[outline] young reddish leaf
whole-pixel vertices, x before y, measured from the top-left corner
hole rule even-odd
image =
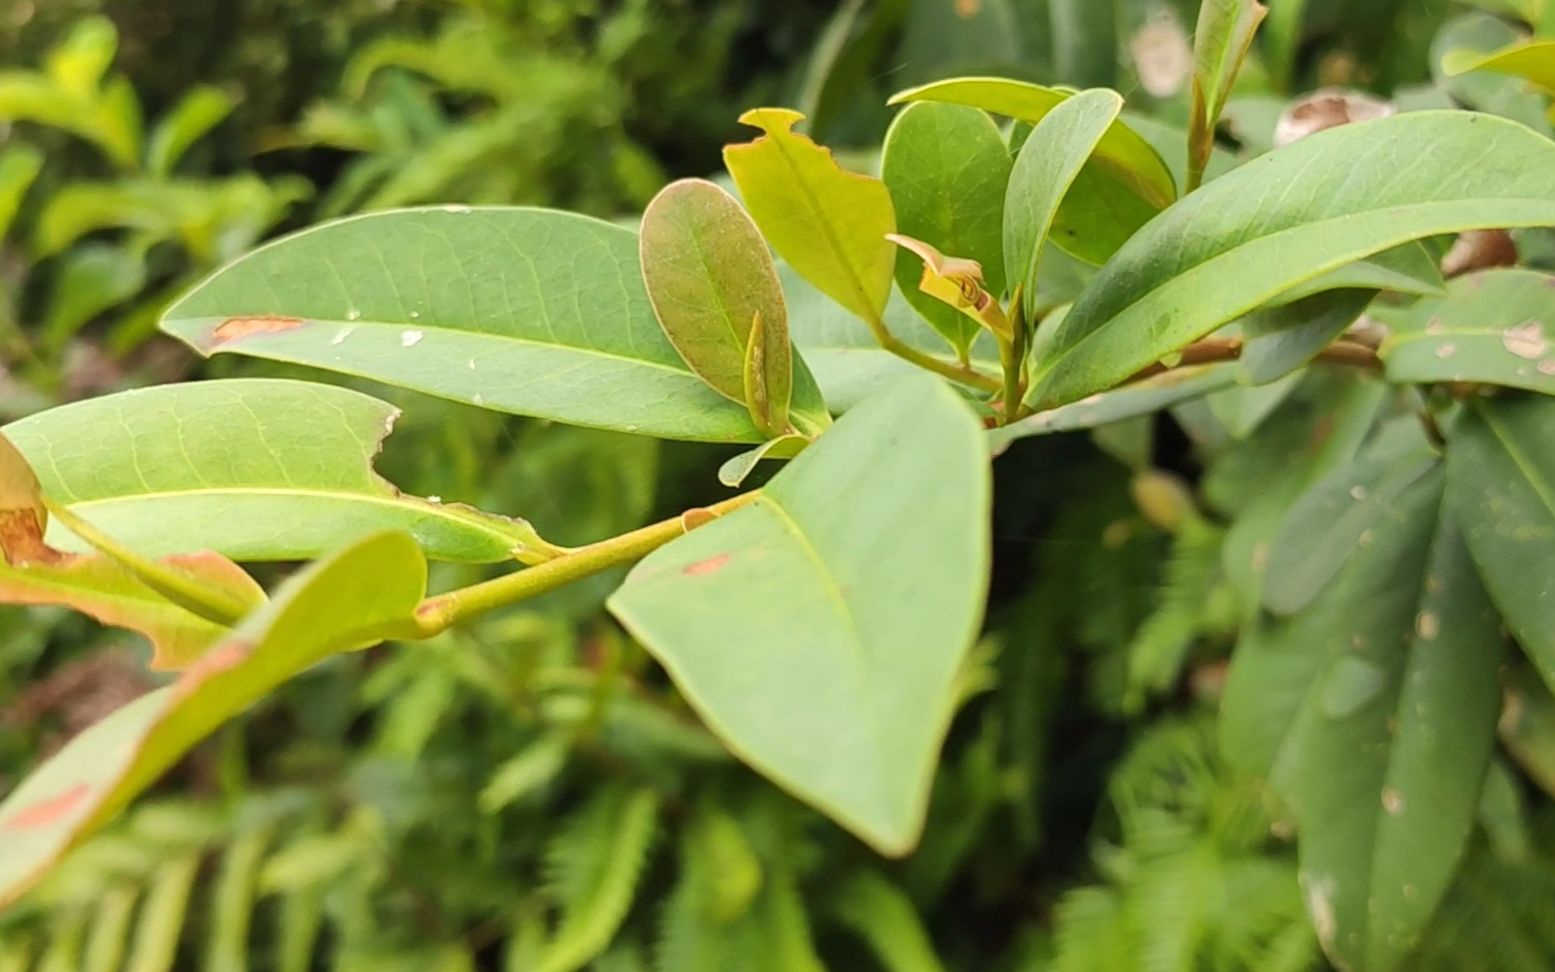
[[[892,233],[887,238],[915,255],[922,261],[923,267],[919,290],[952,308],[996,334],[1008,338],[1012,333],[1011,325],[998,301],[983,287],[984,269],[978,261],[945,255],[928,243],[904,235]]]
[[[294,576],[264,605],[174,683],[131,702],[79,735],[22,781],[0,805],[0,909],[16,898],[76,844],[106,823],[204,737],[285,680],[332,653],[363,647],[408,626],[425,589],[426,563],[414,541],[404,533],[374,535]]]
[[[789,406],[795,387],[793,354],[788,341],[787,314],[783,293],[766,242],[738,202],[720,187],[704,180],[688,179],[673,183],[657,195],[644,213],[640,233],[640,258],[647,291],[662,330],[690,369],[724,397],[747,405],[757,426],[772,435],[787,431]],[[801,394],[814,394],[807,411],[816,411],[820,399],[812,384],[801,383]],[[749,373],[752,357],[760,358],[756,374]]]
[[[1196,188],[1201,181],[1213,148],[1215,127],[1259,25],[1269,10],[1257,0],[1205,0],[1201,5],[1194,40],[1194,60],[1193,99],[1189,146],[1189,190]]]
[[[841,169],[829,150],[792,129],[804,116],[790,109],[764,108],[747,111],[739,120],[766,133],[750,143],[725,147],[724,161],[757,225],[779,255],[813,285],[866,321],[879,322],[891,290],[896,253],[884,237],[896,229],[894,208],[888,191],[880,180]]]

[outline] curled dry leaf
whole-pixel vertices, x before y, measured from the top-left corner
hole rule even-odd
[[[1129,50],[1142,86],[1149,95],[1156,98],[1168,98],[1180,92],[1192,74],[1194,63],[1190,38],[1177,16],[1169,10],[1159,10],[1129,40]]]
[[[1273,138],[1274,147],[1283,147],[1317,132],[1353,123],[1373,120],[1394,115],[1398,109],[1391,103],[1359,91],[1332,88],[1317,91],[1297,100],[1287,107],[1278,120]]]
[[[1441,263],[1441,270],[1444,276],[1451,278],[1482,270],[1498,267],[1514,266],[1519,258],[1516,244],[1505,229],[1470,230],[1461,234],[1443,257]]]
[[[886,238],[915,254],[923,261],[924,269],[918,288],[924,293],[956,309],[996,334],[1008,338],[1012,333],[1011,326],[1002,308],[983,286],[983,268],[978,261],[945,255],[928,243],[898,233],[889,233]]]

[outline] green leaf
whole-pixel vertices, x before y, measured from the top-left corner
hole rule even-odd
[[[1483,580],[1510,629],[1550,686],[1555,687],[1555,602],[1550,593],[1550,579],[1555,569],[1555,453],[1549,446],[1555,439],[1555,400],[1534,396],[1509,396],[1471,402],[1449,431],[1448,471],[1451,500]]]
[[[1200,185],[1213,148],[1215,129],[1232,87],[1252,44],[1253,38],[1268,9],[1256,0],[1202,0],[1194,35],[1194,66],[1189,153],[1188,188],[1192,190]]]
[[[1528,270],[1506,268],[1468,274],[1451,281],[1446,297],[1418,301],[1407,313],[1389,317],[1392,331],[1378,352],[1385,361],[1388,379],[1395,382],[1482,382],[1555,394],[1555,276]]]
[[[1555,224],[1555,144],[1512,122],[1469,112],[1418,112],[1330,129],[1255,159],[1179,202],[1134,237],[1107,265],[1061,323],[1034,375],[1028,403],[1046,409],[1106,389],[1163,356],[1321,275],[1410,240],[1464,229]]]
[[[881,172],[895,208],[898,233],[926,242],[950,256],[976,261],[982,267],[985,287],[996,300],[1007,291],[1001,229],[1011,162],[1002,137],[991,118],[981,110],[953,105],[922,103],[911,105],[897,116],[886,135],[882,151]],[[960,353],[965,353],[980,330],[974,321],[917,289],[922,266],[909,252],[897,256],[896,279],[907,300]]]
[[[1074,93],[1069,91],[1005,78],[985,77],[967,77],[934,82],[897,93],[889,100],[892,105],[921,101],[942,102],[977,107],[992,113],[1035,124]],[[1095,163],[1100,173],[1155,209],[1165,208],[1177,198],[1176,184],[1169,167],[1152,145],[1122,121],[1115,121],[1098,146]]]
[[[1064,235],[1088,232],[1091,226],[1108,226],[1130,236],[1139,226],[1111,219],[1105,192],[1095,194],[1096,185],[1077,186],[1077,179],[1114,123],[1124,103],[1121,95],[1106,89],[1091,89],[1064,100],[1038,122],[1018,153],[1010,178],[1004,207],[1003,248],[1007,278],[1022,288],[1028,320],[1032,318],[1039,303],[1039,261],[1061,208],[1078,189],[1092,195],[1091,200],[1076,196],[1070,205],[1071,213],[1092,212],[1085,225],[1064,227],[1054,243],[1069,251],[1076,241]]]
[[[1413,417],[1402,417],[1387,427],[1352,462],[1331,472],[1307,489],[1289,508],[1267,559],[1263,604],[1277,614],[1291,615],[1304,609],[1333,578],[1358,548],[1374,543],[1377,531],[1406,515],[1399,499],[1440,463]]]
[[[612,611],[664,665],[699,714],[736,754],[791,792],[828,814],[885,854],[910,851],[921,832],[936,757],[955,705],[955,676],[979,628],[989,568],[989,472],[981,427],[956,394],[940,381],[922,374],[893,383],[857,407],[770,481],[755,502],[691,532],[644,559],[608,603]]]
[[[1359,319],[1376,295],[1372,290],[1344,289],[1320,293],[1280,306],[1256,311],[1242,320],[1244,347],[1239,358],[1238,379],[1245,385],[1264,386],[1284,378],[1310,361]]]
[[[1295,68],[1298,53],[1305,36],[1305,15],[1307,11],[1307,0],[1286,0],[1273,5],[1263,32],[1264,36],[1263,46],[1267,67],[1270,74],[1283,91],[1290,92],[1296,87]]]
[[[1012,441],[1030,436],[1092,428],[1159,411],[1176,404],[1198,398],[1233,385],[1236,377],[1235,366],[1226,364],[1179,368],[1077,402],[1034,414],[1009,425],[994,429],[988,433],[995,454],[1003,452]]]
[[[718,478],[722,484],[731,488],[738,488],[754,469],[758,463],[764,459],[792,458],[807,446],[810,440],[803,436],[787,435],[769,440],[754,448],[738,454],[719,467]]]
[[[76,22],[60,43],[48,52],[44,60],[44,69],[49,79],[72,96],[86,101],[95,95],[117,51],[118,33],[112,21],[105,17],[85,17]]]
[[[132,248],[101,243],[88,243],[67,253],[60,261],[50,282],[49,295],[42,323],[42,339],[52,354],[59,354],[80,329],[101,313],[140,292],[146,284],[146,268],[143,255]]]
[[[501,411],[662,437],[707,441],[758,441],[762,438],[743,406],[720,396],[689,370],[661,332],[641,280],[636,233],[587,217],[539,209],[450,207],[378,213],[330,222],[264,246],[213,275],[164,314],[161,327],[205,354],[231,352],[322,367]]]
[[[1299,813],[1301,878],[1313,924],[1326,951],[1338,966],[1383,971],[1401,966],[1447,890],[1470,835],[1499,711],[1502,645],[1495,613],[1485,595],[1448,508],[1438,506],[1439,475],[1402,502],[1406,515],[1378,530],[1377,556],[1365,561],[1380,577],[1360,579],[1361,555],[1350,578],[1371,596],[1351,599],[1349,610],[1336,614],[1325,634],[1332,648],[1303,706],[1287,793]]]
[[[750,408],[754,422],[764,431],[777,436],[785,431],[794,381],[784,296],[765,242],[736,199],[709,181],[687,179],[672,184],[659,193],[645,211],[640,230],[641,266],[647,290],[661,327],[687,365],[721,395]],[[809,395],[800,408],[811,415],[825,410],[813,382],[800,388]],[[748,350],[760,350],[759,383],[747,377]],[[763,401],[758,404],[749,392],[760,390]]]
[[[1306,281],[1277,298],[1280,304],[1287,304],[1333,290],[1358,289],[1386,290],[1409,295],[1439,295],[1445,292],[1446,285],[1437,261],[1420,242],[1411,242],[1378,253]]]
[[[944,972],[944,967],[936,954],[931,940],[910,898],[897,886],[873,870],[855,871],[836,891],[831,906],[841,920],[863,938],[888,972]]]
[[[1457,104],[1519,121],[1547,136],[1551,135],[1548,100],[1524,80],[1489,70],[1457,73],[1447,70],[1448,61],[1460,69],[1474,62],[1476,54],[1490,57],[1501,51],[1516,47],[1526,40],[1526,36],[1504,19],[1476,12],[1450,20],[1433,38],[1430,50],[1432,77],[1437,87],[1443,89]]]
[[[792,128],[804,117],[789,109],[769,108],[747,111],[739,120],[766,133],[750,143],[725,147],[724,162],[755,222],[777,253],[811,284],[866,321],[879,322],[888,298],[896,259],[895,249],[884,237],[897,228],[891,197],[881,180],[843,170],[828,151]]]
[[[527,523],[402,494],[373,471],[370,462],[399,412],[388,404],[353,391],[306,382],[242,379],[159,386],[111,395],[54,408],[8,425],[3,431],[36,469],[45,493],[126,546],[150,557],[212,550],[237,560],[296,560],[316,556],[384,529],[406,529],[432,558],[473,563],[529,558],[546,550]],[[62,550],[81,551],[88,547],[56,524],[47,539]]]
[[[1114,119],[1077,177],[1067,205],[1061,207],[1054,220],[1053,242],[1073,256],[1092,263],[1102,263],[1141,225],[1176,198],[1175,181],[1168,167],[1150,143],[1122,122]],[[1024,82],[993,78],[963,78],[933,83],[899,93],[890,100],[893,104],[924,101],[966,105],[1036,124],[1073,95],[1069,92]],[[1005,261],[1009,265],[1010,255],[1006,246]]]
[[[1442,68],[1447,75],[1454,76],[1474,71],[1485,70],[1521,78],[1555,95],[1555,40],[1527,40],[1487,53],[1465,50],[1449,51],[1442,60]]]
[[[204,737],[287,679],[334,652],[359,648],[390,635],[409,621],[425,590],[425,563],[412,539],[402,533],[371,536],[291,577],[268,602],[175,683],[140,697],[80,734],[26,778],[0,804],[0,905],[14,899],[84,837],[103,826]]]
[[[44,161],[43,153],[25,143],[15,143],[8,146],[0,154],[0,239],[5,236],[14,222],[25,195],[41,171]]]
[[[235,102],[229,95],[219,89],[208,86],[197,86],[186,93],[181,99],[162,119],[153,130],[147,149],[147,169],[154,175],[168,177],[186,151],[197,141],[223,121],[235,107]]]

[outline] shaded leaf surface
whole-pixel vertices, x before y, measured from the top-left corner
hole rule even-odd
[[[922,374],[893,384],[856,408],[771,480],[758,501],[687,534],[643,560],[609,602],[610,609],[662,663],[710,727],[742,758],[885,853],[905,854],[921,832],[933,768],[955,702],[955,676],[980,623],[988,566],[989,467],[980,427],[952,390],[937,380]]]

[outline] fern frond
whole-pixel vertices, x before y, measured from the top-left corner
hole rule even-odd
[[[1128,685],[1126,704],[1131,711],[1139,711],[1148,696],[1166,691],[1177,682],[1192,644],[1204,631],[1206,603],[1220,577],[1225,530],[1196,517],[1188,517],[1175,534],[1158,589],[1155,608],[1137,630],[1128,647]]]

